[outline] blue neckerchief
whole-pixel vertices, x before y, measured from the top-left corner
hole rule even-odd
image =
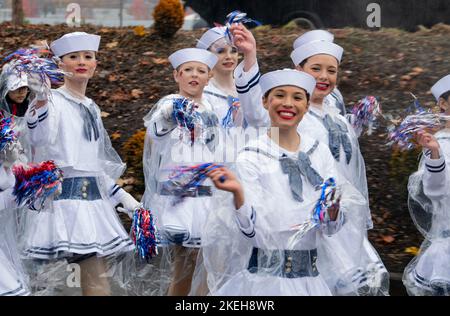
[[[338,119],[334,121],[331,116],[327,114],[322,118],[318,115],[312,111],[308,112],[318,119],[324,126],[327,129],[329,138],[329,148],[332,154],[336,161],[340,161],[340,146],[342,145],[345,153],[346,159],[346,163],[349,164],[351,160],[352,156],[352,147],[350,139],[348,135],[348,129],[346,125]]]

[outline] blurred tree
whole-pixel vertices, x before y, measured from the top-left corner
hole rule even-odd
[[[153,13],[154,23],[154,28],[158,34],[162,37],[170,38],[174,36],[177,31],[183,26],[184,20],[184,11],[183,4],[178,0],[160,0],[158,4],[155,8]]]
[[[12,3],[12,21],[13,25],[18,26],[22,26],[24,23],[24,13],[22,0],[13,0]]]

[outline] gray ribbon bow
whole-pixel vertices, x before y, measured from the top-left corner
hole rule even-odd
[[[85,136],[87,140],[92,141],[92,135],[93,133],[94,141],[98,140],[100,136],[99,129],[97,121],[97,117],[96,113],[87,107],[82,104],[79,104],[84,123],[83,127],[84,135]]]
[[[280,158],[280,163],[283,173],[288,174],[291,191],[295,200],[303,202],[302,192],[303,190],[303,184],[302,180],[301,175],[305,176],[312,185],[316,187],[320,186],[323,182],[323,179],[312,166],[308,154],[300,152],[297,160],[292,159],[284,155]]]
[[[352,157],[352,148],[350,139],[348,135],[348,128],[344,123],[339,120],[333,121],[330,115],[326,114],[323,120],[324,127],[327,129],[329,136],[329,148],[335,160],[339,161],[340,157],[340,147],[342,144],[346,157],[346,161],[348,165]]]

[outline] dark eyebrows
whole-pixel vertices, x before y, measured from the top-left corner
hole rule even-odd
[[[324,65],[320,64],[313,64],[309,67],[321,67]],[[327,67],[329,69],[333,68],[333,69],[337,70],[337,67],[332,65],[327,65],[329,66],[324,66]]]

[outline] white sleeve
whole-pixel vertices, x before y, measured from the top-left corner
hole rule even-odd
[[[266,127],[270,126],[270,121],[268,113],[263,106],[262,101],[263,96],[259,82],[261,76],[257,62],[248,72],[244,72],[244,62],[241,62],[235,70],[234,74],[236,86],[241,107],[244,117],[244,119],[249,126],[257,128],[258,127]]]
[[[53,143],[58,133],[59,117],[58,113],[53,103],[49,100],[46,105],[38,109],[35,108],[36,103],[37,102],[33,101],[25,115],[30,136],[31,141],[33,146],[41,146]]]
[[[258,201],[262,201],[262,191],[259,185],[259,176],[258,169],[254,163],[247,158],[249,154],[245,153],[238,156],[237,167],[238,175],[244,190],[244,205],[239,209],[235,211],[235,216],[237,224],[243,235],[252,239],[256,237],[255,225],[258,206]]]
[[[146,124],[147,128],[147,134],[151,139],[155,140],[159,140],[169,135],[172,130],[176,128],[176,123],[172,119],[171,114],[173,110],[168,107],[172,106],[166,103],[161,103],[152,115],[150,119]]]
[[[449,187],[450,177],[448,167],[447,169],[445,158],[440,150],[440,159],[430,159],[430,152],[425,153],[424,158],[424,168],[423,179],[424,193],[431,199],[441,199],[449,195],[450,188]]]
[[[249,204],[245,204],[238,210],[236,210],[236,221],[238,225],[239,228],[244,235],[249,238],[253,238],[255,235],[255,229],[254,225],[256,216],[254,209]]]

